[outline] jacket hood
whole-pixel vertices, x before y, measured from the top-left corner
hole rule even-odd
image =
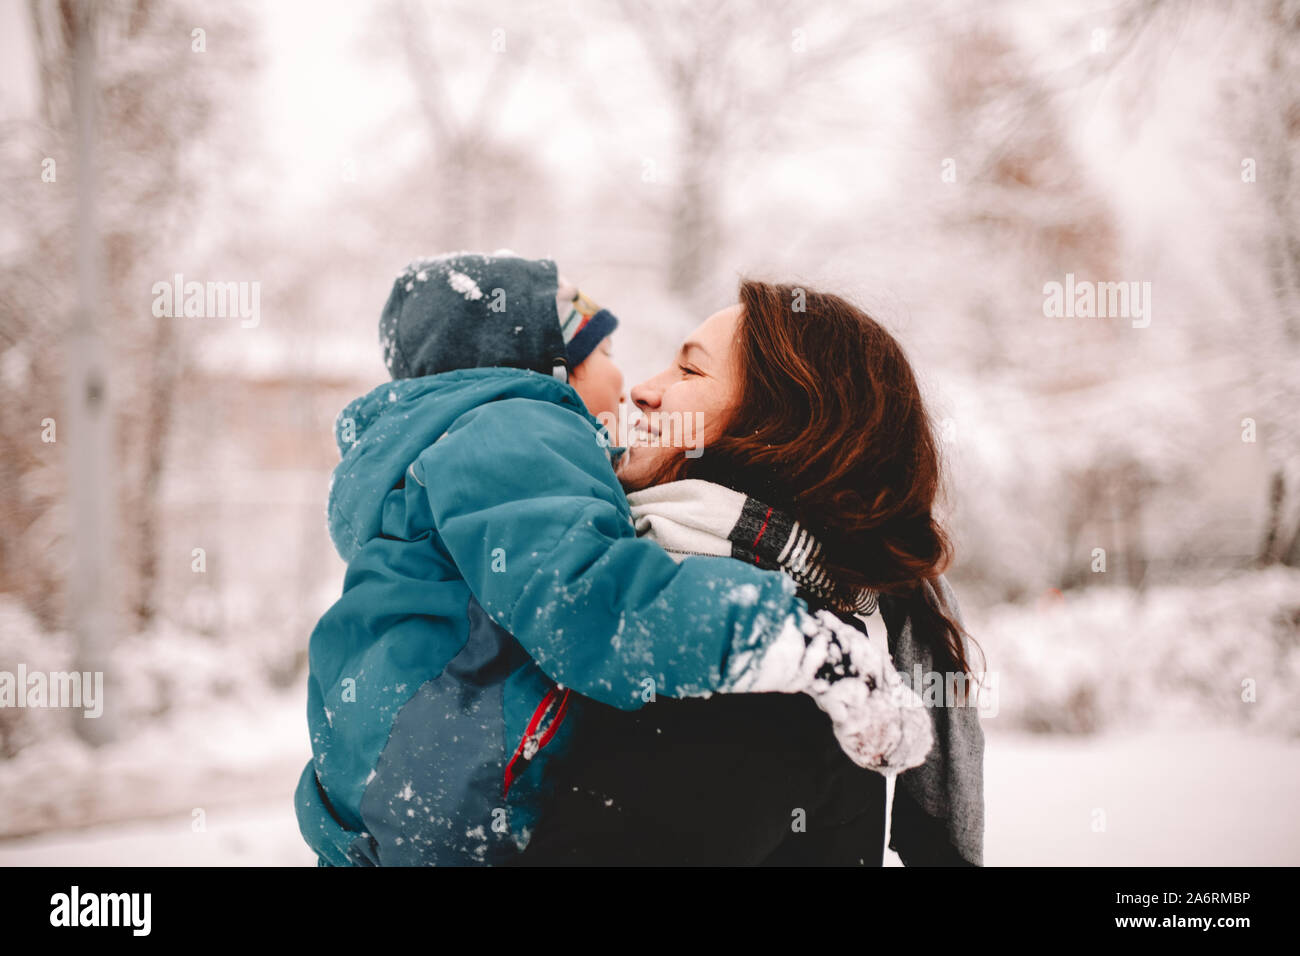
[[[331,538],[340,556],[349,562],[364,543],[380,533],[383,503],[389,492],[403,481],[406,469],[464,413],[487,402],[510,398],[525,398],[551,402],[568,407],[585,418],[608,439],[608,432],[587,410],[574,388],[551,376],[512,368],[476,368],[387,383],[350,402],[335,420],[335,437],[342,457],[331,477],[327,517]]]
[[[496,366],[531,370],[549,375],[559,366],[567,368],[566,348],[557,312],[557,275],[555,263],[548,259],[531,260],[510,254],[455,253],[414,260],[396,280],[380,318],[379,333],[387,368],[394,379],[416,378],[461,369]]]

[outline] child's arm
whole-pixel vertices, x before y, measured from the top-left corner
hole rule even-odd
[[[438,534],[478,602],[503,627],[510,631],[549,676],[585,695],[623,709],[637,709],[648,699],[647,688],[670,697],[701,696],[716,691],[808,692],[830,713],[842,744],[860,764],[899,769],[921,762],[929,744],[916,756],[917,736],[902,713],[920,702],[896,693],[897,682],[879,679],[883,668],[893,669],[863,636],[825,614],[811,616],[788,577],[728,558],[691,557],[677,564],[656,543],[636,538],[625,497],[592,424],[580,414],[556,404],[527,399],[503,399],[463,414],[412,466],[412,476],[426,487]]]

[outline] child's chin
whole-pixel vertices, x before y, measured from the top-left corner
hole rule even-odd
[[[616,470],[616,477],[627,492],[637,491],[644,487],[645,477],[644,461],[635,460],[636,449],[630,447],[620,458]]]

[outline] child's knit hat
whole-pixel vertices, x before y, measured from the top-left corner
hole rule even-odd
[[[576,369],[604,339],[614,332],[618,324],[617,318],[609,311],[600,307],[584,294],[560,276],[557,302],[561,331],[564,339],[570,369]]]

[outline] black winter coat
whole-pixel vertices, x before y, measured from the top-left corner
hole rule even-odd
[[[551,764],[556,796],[540,821],[518,865],[693,865],[882,866],[885,841],[886,780],[880,774],[857,766],[844,754],[833,735],[830,720],[807,695],[768,693],[679,700],[662,697],[636,711],[625,711],[584,700],[585,718],[563,760]],[[928,863],[952,863],[939,853],[946,840],[936,832],[936,857]],[[882,613],[895,617],[883,596]]]

